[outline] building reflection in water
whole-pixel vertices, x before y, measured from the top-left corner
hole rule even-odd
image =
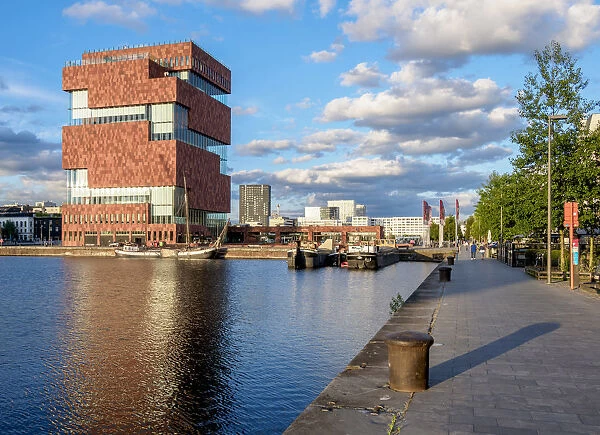
[[[197,261],[117,259],[76,259],[65,262],[65,273],[70,279],[65,290],[65,309],[60,320],[59,341],[61,349],[57,349],[56,359],[48,366],[54,380],[49,388],[50,403],[48,413],[54,429],[61,432],[205,432],[218,432],[232,417],[229,412],[233,386],[229,374],[235,364],[231,344],[226,340],[231,323],[228,313],[228,264],[222,261]]]

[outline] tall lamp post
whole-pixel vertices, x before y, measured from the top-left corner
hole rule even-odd
[[[548,115],[548,159],[547,166],[548,164],[547,177],[548,177],[547,184],[548,193],[547,194],[547,284],[551,284],[551,220],[552,216],[551,211],[551,151],[552,129],[552,125],[553,121],[568,119],[566,115]]]

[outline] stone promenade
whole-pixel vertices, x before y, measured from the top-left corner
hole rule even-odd
[[[570,291],[566,283],[547,284],[529,277],[521,268],[511,268],[495,260],[469,260],[466,253],[462,252],[452,268],[451,282],[439,282],[439,274],[435,270],[405,304],[287,430],[285,434],[382,434],[391,433],[412,434],[600,434],[600,298],[582,290]],[[387,384],[389,376],[385,335],[406,330],[430,332],[436,342],[430,350],[429,388],[425,392],[403,393],[390,390]]]

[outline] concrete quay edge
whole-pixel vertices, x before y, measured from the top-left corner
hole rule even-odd
[[[389,375],[387,346],[385,340],[388,334],[409,330],[426,333],[430,332],[442,299],[445,283],[439,281],[439,267],[445,264],[441,264],[432,271],[398,311],[394,314],[349,363],[345,369],[337,375],[310,405],[306,408],[286,430],[284,434],[345,433],[365,434],[378,433],[387,433],[390,426],[401,419],[413,394],[393,391],[389,387]]]

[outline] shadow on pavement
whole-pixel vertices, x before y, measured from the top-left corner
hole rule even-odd
[[[435,366],[430,369],[429,376],[429,386],[432,387],[483,363],[516,348],[525,343],[535,338],[551,332],[559,328],[561,324],[553,322],[533,324],[522,328],[509,335],[494,341],[479,348]]]

